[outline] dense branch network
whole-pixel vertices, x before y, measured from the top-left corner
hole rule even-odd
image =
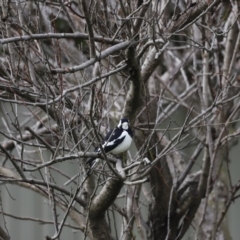
[[[92,239],[113,239],[113,232],[117,239],[131,239],[136,235],[141,239],[181,239],[194,223],[196,238],[227,239],[221,224],[233,199],[238,197],[239,183],[232,183],[228,158],[230,149],[237,143],[240,132],[238,127],[239,109],[239,69],[238,55],[240,43],[239,3],[235,0],[227,3],[218,0],[198,1],[188,5],[185,0],[175,1],[96,1],[89,2],[82,0],[78,3],[59,1],[36,3],[3,1],[1,18],[0,101],[1,120],[0,135],[1,180],[3,184],[16,185],[30,190],[48,199],[54,220],[47,222],[54,225],[55,234],[47,239],[58,239],[64,226],[73,227],[65,222],[70,216],[82,233]],[[122,117],[128,117],[135,132],[133,146],[127,153],[117,156],[92,151],[101,144],[102,137]],[[90,157],[97,157],[103,160],[89,173],[85,160]],[[105,217],[113,211],[121,216],[121,224],[114,215],[113,222]],[[63,168],[63,164],[74,165],[77,170],[74,174]],[[3,239],[10,239],[3,229],[0,234]],[[120,207],[116,202],[121,196],[125,199]],[[214,207],[221,212],[221,216],[213,215]],[[122,228],[121,232],[111,227],[119,224]],[[148,216],[143,216],[144,206],[148,208]],[[60,208],[64,213],[62,220],[58,218]],[[207,232],[207,223],[212,226],[212,230]],[[224,196],[221,203],[217,194]],[[133,235],[135,225],[138,230]],[[14,215],[5,211],[9,217]],[[42,221],[29,217],[34,221]]]

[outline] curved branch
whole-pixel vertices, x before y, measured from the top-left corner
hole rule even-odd
[[[0,42],[2,45],[15,42],[24,41],[36,40],[45,39],[54,39],[52,38],[61,39],[76,39],[87,40],[89,39],[89,35],[83,33],[78,32],[74,33],[50,33],[34,34],[21,36],[6,38],[0,39]],[[93,39],[96,42],[104,43],[108,44],[112,44],[112,45],[121,43],[124,41],[118,40],[113,40],[110,38],[109,38],[102,36],[94,36]]]
[[[23,89],[20,89],[12,86],[0,85],[0,90],[5,90],[11,93],[15,93],[21,97],[25,99],[29,100],[29,102],[22,102],[23,105],[42,106],[50,105],[59,101],[64,98],[67,94],[73,92],[82,88],[87,87],[98,81],[108,77],[117,73],[125,69],[128,65],[124,64],[113,70],[92,79],[87,82],[80,85],[74,86],[74,87],[63,90],[62,94],[51,100],[43,102],[36,102],[37,94],[32,92],[33,93],[28,92]],[[0,99],[1,101],[21,104],[21,101],[12,100],[1,98]],[[31,98],[33,97],[31,95],[35,96],[35,98]],[[43,110],[45,109],[44,107]]]
[[[123,115],[128,117],[129,118],[131,123],[134,121],[139,109],[143,103],[141,95],[142,91],[142,80],[140,72],[140,67],[138,59],[136,58],[136,54],[135,49],[132,45],[128,50],[127,57],[128,57],[127,64],[130,70],[130,78],[131,82],[130,84],[130,88],[128,92],[123,113],[125,113]]]
[[[71,197],[73,197],[74,194],[54,184],[50,183],[45,183],[41,181],[34,179],[19,179],[19,176],[9,169],[2,167],[0,167],[0,174],[8,179],[1,179],[3,180],[7,180],[5,181],[31,190],[39,194],[44,197],[48,197],[47,196],[44,191],[43,191],[38,187],[32,184],[47,186],[57,190]],[[69,216],[71,217],[73,221],[77,223],[80,228],[84,230],[85,226],[84,222],[84,218],[76,211],[75,212],[74,210],[69,212]],[[86,206],[86,202],[79,198],[80,197],[75,197],[75,201],[79,203],[80,205],[85,206]],[[67,207],[62,204],[57,202],[57,204],[61,209],[65,211]]]
[[[73,198],[74,194],[63,188],[55,184],[35,179],[21,179],[15,174],[10,170],[6,168],[0,167],[0,171],[1,175],[3,175],[7,178],[2,178],[1,176],[1,181],[5,183],[16,184],[25,188],[30,189],[38,193],[39,193],[45,197],[47,196],[38,188],[35,186],[37,185],[49,187],[53,189],[57,190],[62,193]],[[88,204],[85,201],[78,197],[75,197],[75,201],[79,203],[79,204],[84,207]]]
[[[180,16],[175,19],[172,23],[168,31],[169,33],[180,32],[182,31],[194,23],[210,10],[214,5],[221,2],[221,0],[201,0],[203,1],[199,1],[190,5],[183,13],[179,14]]]
[[[166,36],[170,36],[167,38],[171,38],[172,34],[177,30],[182,31],[184,28],[189,26],[199,19],[199,16],[205,14],[216,4],[222,2],[219,0],[211,0],[213,1],[206,0],[202,0],[204,1],[199,1],[195,3],[188,8],[176,19],[172,23],[169,28],[165,29],[164,31]],[[160,63],[160,58],[162,51],[161,51],[159,55],[157,48],[154,47],[149,53],[146,58],[143,64],[142,71],[142,78],[144,82],[147,82],[149,78],[153,72]]]
[[[104,215],[105,212],[111,205],[116,198],[120,191],[123,185],[123,181],[121,179],[111,178],[107,180],[106,183],[98,195],[94,197],[90,208],[89,217],[97,217],[100,215]]]
[[[100,53],[97,57],[92,58],[84,63],[82,64],[71,68],[65,69],[60,68],[56,69],[52,69],[51,71],[53,74],[60,73],[73,73],[77,71],[82,70],[105,58],[121,50],[125,50],[127,48],[132,44],[132,45],[134,44],[130,42],[132,41],[125,41],[127,42],[123,42],[108,48]]]

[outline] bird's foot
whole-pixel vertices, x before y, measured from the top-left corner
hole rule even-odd
[[[147,165],[151,165],[151,161],[147,158],[145,157],[143,160],[143,164],[146,166]]]
[[[101,159],[95,159],[92,163],[90,168],[87,170],[86,174],[88,177],[97,166],[100,160]]]

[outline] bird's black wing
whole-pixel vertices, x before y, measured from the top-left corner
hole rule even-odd
[[[118,138],[121,136],[122,132],[122,130],[118,128],[116,128],[108,132],[103,142],[102,141],[102,146],[104,146],[104,151],[107,153],[114,149],[117,146],[124,140],[125,136]],[[93,157],[86,160],[86,164],[92,165],[93,161],[97,158]],[[101,150],[100,147],[98,147],[93,151],[98,152],[102,151]],[[105,146],[103,145],[106,144]]]
[[[113,129],[111,129],[107,134],[105,137],[103,142],[101,143],[103,144],[108,141],[110,141],[113,136],[114,134],[115,136],[116,130],[117,128]],[[110,137],[111,135],[111,139]]]
[[[112,150],[120,144],[122,143],[125,137],[126,136],[124,136],[120,138],[121,135],[123,131],[121,129],[117,128],[114,129],[107,134],[103,143],[103,145],[106,144],[104,147],[104,149],[106,153],[111,151]]]

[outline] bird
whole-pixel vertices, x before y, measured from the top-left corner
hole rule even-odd
[[[116,128],[108,132],[104,139],[104,140],[101,145],[103,150],[107,153],[117,154],[122,153],[128,150],[132,142],[133,136],[133,135],[132,131],[130,127],[129,121],[127,118],[124,118],[120,119],[119,123]],[[92,166],[97,158],[93,157],[87,160],[86,163]],[[93,151],[101,153],[101,148],[98,147]]]

